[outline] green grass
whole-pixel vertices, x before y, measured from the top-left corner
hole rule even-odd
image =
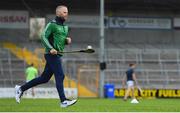
[[[0,99],[0,112],[47,112],[142,112],[180,112],[180,99],[142,99],[139,104],[132,104],[131,105],[130,100],[125,102],[120,99],[90,99],[80,98],[76,104],[67,108],[60,108],[58,99],[22,99],[21,103],[19,104],[16,103],[14,99]]]

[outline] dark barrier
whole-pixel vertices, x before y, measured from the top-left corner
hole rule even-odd
[[[163,98],[176,98],[180,97],[180,89],[143,89],[142,92],[141,92],[136,89],[135,92],[135,96],[138,97],[146,97],[144,98],[148,97],[146,98],[150,97]],[[125,89],[115,89],[114,93],[115,97],[123,97],[125,94]],[[130,97],[132,94],[133,93],[130,93]]]

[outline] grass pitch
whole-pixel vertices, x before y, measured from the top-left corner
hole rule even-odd
[[[129,100],[125,102],[121,99],[101,99],[95,98],[91,99],[87,99],[83,98],[77,100],[79,101],[74,105],[66,108],[61,108],[59,105],[59,100],[57,99],[25,99],[23,98],[20,104],[17,104],[14,99],[10,98],[11,99],[0,99],[0,112],[180,112],[180,99],[142,99],[139,104],[131,104]]]

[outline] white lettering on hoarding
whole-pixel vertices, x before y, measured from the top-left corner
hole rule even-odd
[[[170,18],[143,18],[127,17],[109,17],[109,27],[112,28],[122,28],[126,29],[130,28],[131,29],[171,29],[172,27],[171,23],[172,24],[171,20],[172,21]]]

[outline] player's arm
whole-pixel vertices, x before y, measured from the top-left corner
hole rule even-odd
[[[52,34],[50,33],[53,33],[53,27],[52,23],[48,23],[46,27],[42,33],[41,39],[43,43],[44,46],[49,50],[50,50],[50,53],[53,54],[57,54],[57,52],[50,43],[48,39],[50,38],[48,37]]]
[[[125,88],[125,83],[127,79],[125,74],[123,75],[122,84],[122,88]]]
[[[28,73],[28,69],[26,69],[25,71],[25,75],[27,78]]]
[[[134,72],[133,74],[132,77],[133,75],[133,80],[134,80],[136,85],[137,85],[137,81],[136,74]]]
[[[70,36],[68,35],[70,34],[68,34],[66,38],[65,43],[67,45],[71,44],[72,40]],[[69,32],[69,28],[68,31]]]
[[[37,78],[38,75],[38,71],[35,67],[35,72]]]

